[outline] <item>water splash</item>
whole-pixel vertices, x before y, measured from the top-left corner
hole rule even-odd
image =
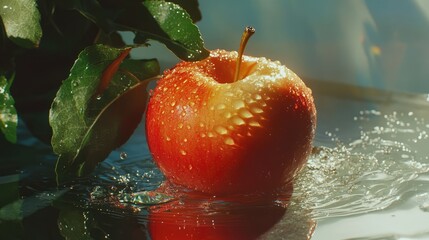
[[[383,115],[380,111],[362,111],[354,119],[361,129],[360,138],[351,140],[347,143],[340,141],[335,133],[326,133],[336,144],[335,148],[318,147],[314,149],[306,167],[296,181],[295,192],[298,201],[305,206],[304,208],[312,209],[312,215],[316,219],[351,215],[384,209],[404,198],[407,194],[416,193],[425,190],[417,188],[416,181],[423,181],[418,177],[429,172],[428,150],[423,146],[428,146],[427,123],[423,118],[416,117],[414,113],[410,112],[399,113],[395,112]],[[367,126],[369,122],[373,125],[375,121],[379,126]],[[421,209],[426,209],[426,203],[421,203]]]

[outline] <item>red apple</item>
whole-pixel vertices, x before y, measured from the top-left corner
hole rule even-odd
[[[284,186],[290,182],[305,163],[312,147],[316,121],[316,111],[311,91],[296,74],[281,64],[262,57],[256,58],[222,50],[213,50],[208,58],[197,62],[181,62],[172,69],[166,71],[154,90],[148,105],[146,120],[146,129],[148,145],[155,161],[168,180],[191,189],[215,195],[257,193],[278,194]]]

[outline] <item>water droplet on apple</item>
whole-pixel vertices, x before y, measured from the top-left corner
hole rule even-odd
[[[236,116],[235,115],[232,119],[233,124],[240,126],[240,125],[244,125],[245,123],[245,121],[241,118]]]
[[[188,139],[186,138],[183,139],[184,142],[188,142]]]
[[[255,100],[259,100],[262,99],[262,96],[258,94],[254,94],[253,97]]]
[[[171,102],[170,106],[171,105],[173,108],[175,106],[176,102],[175,101]]]
[[[183,123],[179,123],[178,126],[179,129],[182,129],[183,127]]]
[[[96,98],[96,100],[101,100],[101,95],[97,95]]]
[[[193,169],[192,165],[189,165],[189,170],[192,170]]]
[[[205,125],[203,124],[205,123],[200,122],[199,125],[202,129]]]
[[[180,150],[180,154],[184,156],[188,154],[187,153],[185,150]]]
[[[211,138],[215,136],[214,135],[212,132],[208,132],[207,135],[210,139]]]
[[[191,102],[193,101],[189,102],[189,104],[191,107],[195,105],[195,102]]]
[[[243,118],[252,118],[253,116],[254,115],[247,110],[248,109],[242,109],[239,111],[239,115]]]
[[[126,152],[121,152],[120,154],[120,158],[121,160],[125,160],[128,156]]]
[[[227,137],[224,141],[225,144],[230,145],[235,145],[235,144],[234,140],[230,137]]]
[[[216,132],[222,135],[224,135],[228,133],[228,131],[225,127],[221,126],[217,126],[215,129]]]
[[[232,114],[230,112],[226,112],[222,114],[224,115],[223,116],[228,119],[231,118]]]
[[[215,107],[219,110],[222,110],[226,108],[226,105],[224,104],[220,104]]]
[[[171,138],[167,136],[166,139],[166,141],[171,141]]]
[[[245,107],[245,103],[241,100],[236,100],[238,101],[233,102],[233,107],[236,109],[244,108]]]
[[[246,98],[245,100],[247,104],[250,104],[255,103],[255,100],[251,98]]]
[[[299,107],[297,103],[294,104],[294,108],[296,111]]]
[[[263,111],[263,109],[256,107],[254,107],[250,109],[251,111],[252,112],[256,114],[262,113]]]
[[[206,134],[202,133],[199,135],[203,138],[207,137],[206,136]]]
[[[225,94],[224,95],[229,97],[233,97],[234,95],[234,93],[227,91],[223,93]]]
[[[252,120],[248,123],[248,124],[253,127],[261,127],[260,123],[256,121]]]

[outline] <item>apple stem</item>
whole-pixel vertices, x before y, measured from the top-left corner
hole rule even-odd
[[[235,74],[233,80],[233,82],[236,82],[238,80],[240,71],[240,68],[242,60],[242,56],[244,52],[245,48],[250,37],[255,33],[255,29],[252,27],[248,27],[250,26],[246,27],[242,35],[242,36],[238,53],[238,56],[236,62]]]

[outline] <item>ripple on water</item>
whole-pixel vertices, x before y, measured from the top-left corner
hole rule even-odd
[[[344,216],[368,212],[383,209],[391,205],[411,192],[417,193],[425,190],[416,186],[428,186],[428,179],[422,180],[421,176],[429,172],[428,148],[424,146],[429,146],[428,136],[425,131],[428,122],[421,118],[416,118],[414,114],[395,112],[385,115],[377,111],[361,111],[358,117],[354,118],[357,124],[361,125],[361,133],[359,139],[350,140],[349,143],[340,142],[337,138],[333,137],[336,141],[337,146],[332,148],[322,147],[315,147],[306,167],[300,174],[295,184],[295,191],[296,199],[307,208],[312,209],[314,218],[318,219],[322,218]],[[367,123],[375,120],[380,126],[368,127]],[[427,202],[421,204],[420,208],[424,211],[428,209]],[[427,184],[415,184],[424,180]],[[336,134],[326,133],[330,138]]]

